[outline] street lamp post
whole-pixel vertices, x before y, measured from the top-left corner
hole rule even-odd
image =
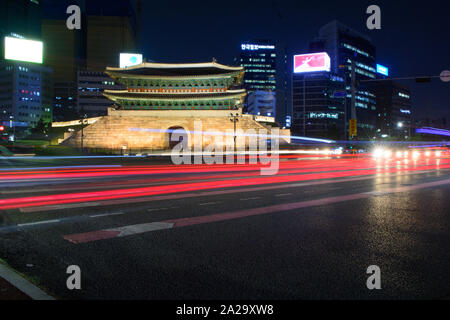
[[[15,145],[15,139],[16,141],[15,132],[14,116],[15,115],[10,116],[10,129],[12,129],[13,133],[13,138],[12,140],[13,144],[13,148]]]
[[[303,77],[303,136],[306,137],[306,73]]]
[[[87,118],[87,114],[84,114],[82,121],[81,119],[82,123],[82,128],[81,133],[82,131],[81,138],[81,152],[84,153],[84,131],[85,119]]]
[[[234,151],[237,151],[236,138],[237,123],[239,122],[239,114],[237,113],[235,114],[231,113],[230,116],[230,121],[233,122],[234,126]]]

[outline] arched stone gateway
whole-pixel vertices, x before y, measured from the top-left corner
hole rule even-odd
[[[117,82],[127,88],[123,90],[105,90],[103,94],[116,105],[115,109],[109,107],[107,116],[101,117],[95,122],[84,128],[83,138],[80,132],[76,132],[60,143],[79,148],[82,142],[84,149],[110,150],[112,152],[120,152],[125,145],[129,154],[170,150],[181,142],[186,142],[186,147],[192,150],[199,146],[203,149],[211,145],[224,145],[230,136],[227,132],[245,132],[249,130],[266,132],[272,128],[259,123],[254,116],[242,114],[242,108],[246,93],[245,89],[240,88],[245,70],[241,67],[225,66],[214,61],[206,63],[172,64],[150,63],[124,68],[107,68],[106,73]],[[229,117],[239,117],[236,127]],[[179,135],[186,132],[187,141]],[[247,138],[240,144],[248,146]],[[222,140],[217,139],[217,131]],[[178,138],[172,139],[177,132]]]
[[[102,117],[92,124],[84,128],[84,148],[116,151],[120,153],[123,146],[127,146],[127,151],[140,153],[154,151],[166,151],[171,149],[181,141],[179,140],[172,142],[170,131],[177,130],[184,130],[188,136],[187,144],[188,148],[193,149],[195,140],[195,123],[201,123],[201,129],[197,128],[197,131],[210,132],[233,132],[233,124],[230,120],[228,113],[222,112],[199,111],[195,112],[196,118],[192,117],[192,111],[167,111],[163,113],[156,111],[118,111],[110,110],[109,115]],[[245,131],[252,130],[257,133],[261,130],[268,130],[249,115],[241,115],[236,129]],[[81,130],[64,141],[63,145],[80,148],[81,144]],[[202,140],[202,148],[206,147],[212,143],[214,138],[206,135]],[[289,132],[280,132],[284,135],[289,135]],[[222,140],[226,142],[226,136]]]

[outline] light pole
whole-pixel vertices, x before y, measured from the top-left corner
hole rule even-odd
[[[306,137],[306,73],[303,78],[303,136]]]
[[[81,121],[82,121],[82,128],[81,133],[82,131],[81,138],[81,152],[84,153],[84,129],[85,119],[87,118],[87,114],[84,114],[84,115]]]
[[[237,139],[236,134],[237,124],[239,121],[239,114],[237,113],[235,114],[231,113],[230,116],[230,121],[233,122],[234,126],[234,151],[237,151],[236,141]]]
[[[15,144],[15,138],[16,140],[15,133],[14,117],[14,115],[11,115],[10,118],[10,129],[12,129],[13,133],[13,138],[12,140],[13,144],[13,148]]]

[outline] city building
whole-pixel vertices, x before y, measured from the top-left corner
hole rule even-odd
[[[191,132],[223,132],[253,129],[257,134],[259,129],[271,130],[256,121],[254,116],[242,114],[242,108],[246,93],[245,89],[240,89],[244,75],[244,68],[222,65],[214,61],[206,63],[177,64],[147,63],[124,68],[108,67],[105,73],[116,82],[123,85],[125,89],[104,90],[104,95],[116,104],[115,108],[108,108],[108,115],[98,118],[83,130],[83,136],[78,131],[61,142],[66,145],[95,149],[107,149],[113,152],[122,152],[122,150],[146,151],[171,149],[182,140],[172,140],[174,131],[182,131],[188,135],[187,144],[192,148],[195,142]],[[204,147],[214,143],[220,146],[229,143],[230,136],[206,134],[199,143]],[[244,142],[236,142],[236,146],[245,146],[248,140],[244,138]]]
[[[327,71],[316,71],[318,72],[294,73],[292,85],[293,105],[293,123],[291,129],[294,135],[322,138],[337,139],[345,139],[345,81],[343,77]]]
[[[69,119],[75,119],[80,117],[77,106],[78,91],[77,90],[76,83],[72,82],[55,82],[54,85],[53,110],[53,121],[63,121]]]
[[[112,79],[104,72],[90,71],[80,71],[78,73],[77,106],[77,112],[80,116],[95,117],[107,115],[108,108],[113,106],[114,102],[106,98],[102,93],[106,90],[125,90],[126,86],[121,85]]]
[[[288,85],[287,56],[285,44],[279,43],[275,44],[268,40],[257,40],[245,42],[241,44],[240,55],[237,62],[241,66],[245,68],[245,75],[243,84],[248,93],[248,97],[243,110],[252,114],[257,114],[249,109],[249,99],[256,101],[267,101],[275,98],[275,106],[273,110],[266,112],[271,114],[280,124],[284,125],[287,115],[290,115],[290,105],[288,95]],[[261,108],[267,109],[267,106],[262,105]],[[264,99],[260,99],[263,95],[267,95]],[[253,111],[259,108],[252,107]],[[259,92],[255,95],[252,93]]]
[[[409,137],[413,133],[411,127],[412,126],[411,119],[411,93],[409,88],[397,82],[388,80],[384,81],[378,81],[374,86],[376,97],[377,106],[378,136],[384,137],[391,136],[402,138]]]
[[[45,126],[52,122],[52,107],[53,81],[52,76],[53,70],[46,65],[42,55],[43,45],[41,38],[41,15],[42,3],[37,0],[2,0],[0,4],[0,125],[6,128],[10,139],[20,138],[26,135],[42,121]]]
[[[69,30],[66,25],[67,16],[65,13],[70,1],[65,2],[61,1],[57,2],[46,0],[44,4],[45,9],[45,13],[41,28],[43,41],[45,44],[44,58],[54,71],[53,75],[54,83],[54,93],[53,106],[54,112],[53,116],[55,121],[78,118],[77,109],[77,69],[85,64],[82,55],[82,33],[77,30]]]
[[[367,80],[372,80],[377,78],[376,59],[376,49],[369,38],[362,34],[336,21],[334,21],[320,28],[317,39],[311,42],[309,46],[309,53],[322,52],[327,52],[330,58],[330,72],[343,77],[346,83],[347,96],[346,111],[346,126],[348,129],[348,121],[353,118],[357,119],[358,136],[362,139],[367,139],[373,137],[377,130],[377,119],[376,96],[373,90],[368,84],[360,81]],[[352,92],[351,83],[352,71],[354,72],[356,81],[355,96],[355,111],[352,110]]]
[[[258,115],[270,117],[275,117],[276,107],[276,96],[275,92],[259,91],[254,91],[248,95],[247,102],[247,109],[248,113],[254,115]]]
[[[245,74],[243,84],[249,94],[255,91],[261,91],[276,92],[276,59],[277,61],[276,46],[267,41],[259,41],[249,42],[241,45],[239,64],[245,68]]]
[[[54,116],[56,121],[71,120],[79,118],[79,105],[86,102],[78,102],[78,76],[81,71],[88,73],[103,72],[107,66],[118,66],[120,53],[132,53],[136,51],[138,24],[136,13],[130,0],[105,1],[101,0],[92,1],[80,0],[43,0],[44,12],[42,27],[42,36],[46,46],[45,59],[54,70],[54,80],[55,88],[54,107],[55,111]],[[82,30],[69,30],[66,26],[66,20],[68,16],[66,12],[67,7],[73,4],[80,6],[82,13]]]
[[[113,1],[105,0],[98,0],[94,2],[90,1],[86,1],[86,9],[87,15],[86,20],[87,26],[85,30],[84,39],[86,46],[86,70],[103,72],[107,66],[118,66],[120,53],[134,53],[137,49],[137,16],[130,0],[117,0]]]
[[[50,125],[52,121],[52,98],[53,94],[52,73],[52,69],[43,65],[28,63],[20,61],[5,61],[0,61],[0,124],[8,128],[11,138],[15,136],[22,137],[27,134],[42,121],[44,125]]]
[[[0,3],[0,35],[2,40],[4,36],[12,35],[10,36],[18,36],[30,39],[40,39],[41,35],[40,25],[41,21],[41,5],[39,0],[2,0]],[[1,52],[4,52],[3,42],[0,46]]]

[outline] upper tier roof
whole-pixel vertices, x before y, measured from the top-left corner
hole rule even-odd
[[[120,73],[124,75],[135,75],[174,77],[187,76],[212,75],[229,74],[231,73],[244,71],[243,67],[235,67],[223,65],[213,61],[214,62],[200,63],[171,64],[163,63],[150,63],[146,62],[139,65],[123,68],[107,67],[107,72]]]

